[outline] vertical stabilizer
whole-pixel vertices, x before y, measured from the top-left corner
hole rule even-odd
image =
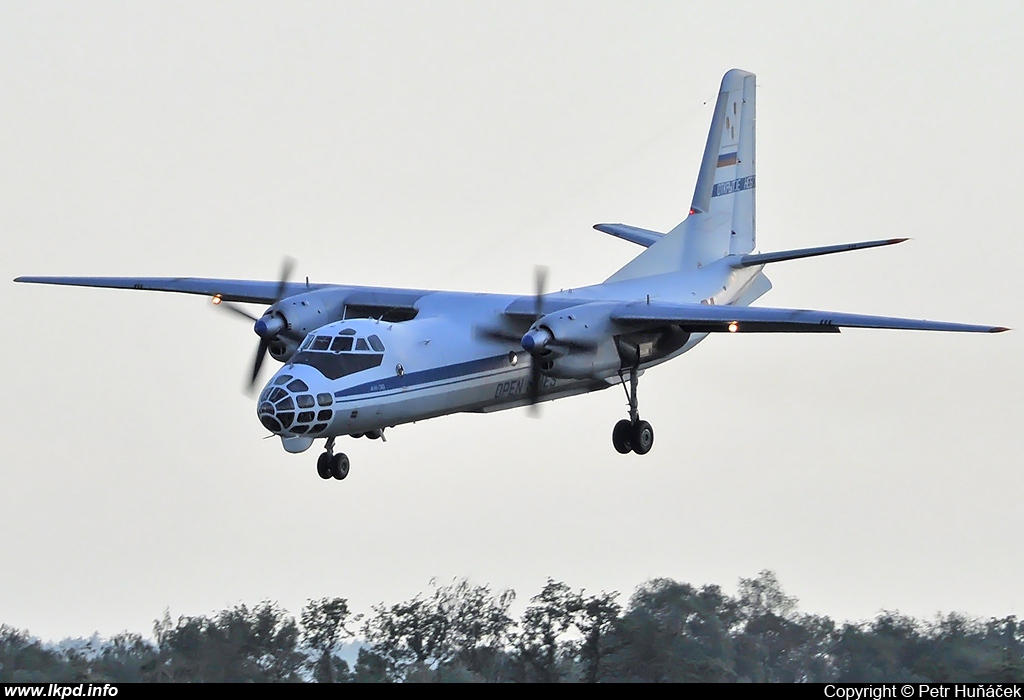
[[[690,215],[668,234],[612,276],[608,281],[630,279],[686,269],[694,269],[718,260],[728,255],[750,253],[755,247],[755,128],[756,123],[755,74],[733,68],[725,74],[717,100],[691,204]]]
[[[729,243],[724,249],[724,254],[739,254],[751,252],[755,245],[755,74],[733,69],[728,72],[723,80],[691,207],[692,211],[724,216],[730,220]]]

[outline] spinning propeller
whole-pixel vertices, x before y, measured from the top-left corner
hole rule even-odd
[[[540,360],[538,356],[544,352],[544,347],[551,338],[550,333],[542,328],[534,331],[529,331],[522,338],[521,343],[524,349],[531,355],[530,372],[530,379],[528,387],[528,395],[531,414],[536,416],[538,412],[537,404],[539,400],[542,377]],[[547,267],[537,266],[535,274],[534,325],[543,315],[543,296],[545,292],[547,273]]]
[[[532,327],[543,317],[543,297],[545,293],[547,271],[546,267],[538,266],[535,271],[534,318],[530,329],[523,337],[506,329],[478,328],[477,332],[481,337],[502,342],[519,342],[530,357],[530,375],[528,387],[528,397],[531,414],[537,415],[536,405],[539,400],[542,377],[540,356],[546,353],[546,345],[554,340],[548,329]]]
[[[253,388],[270,345],[278,336],[284,336],[300,342],[304,337],[291,331],[283,317],[270,313],[265,313],[259,319],[238,305],[220,299],[215,296],[214,303],[220,307],[233,312],[254,322],[254,330],[260,339],[254,360],[251,378],[248,385],[250,392]],[[295,264],[294,259],[286,257],[283,263],[281,274],[270,310],[284,297],[288,279]]]

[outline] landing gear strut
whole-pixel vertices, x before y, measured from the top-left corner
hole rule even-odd
[[[620,454],[626,454],[632,451],[639,455],[647,454],[653,446],[654,440],[654,432],[652,426],[646,421],[641,420],[639,416],[637,395],[638,379],[638,363],[630,370],[629,384],[627,388],[623,372],[619,371],[619,377],[627,396],[630,417],[619,421],[615,426],[612,433],[612,441],[615,448]]]
[[[348,457],[343,453],[333,454],[335,438],[331,437],[327,441],[325,448],[325,452],[320,455],[317,464],[317,471],[319,476],[323,479],[328,479],[333,478],[339,480],[345,479],[348,475],[350,468],[350,462]]]

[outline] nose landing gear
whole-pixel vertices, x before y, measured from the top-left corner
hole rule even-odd
[[[333,450],[335,438],[331,436],[328,440],[325,447],[325,452],[320,455],[317,462],[317,471],[320,478],[325,479],[333,478],[337,480],[343,480],[348,476],[350,468],[350,462],[348,457],[343,453],[334,454]]]
[[[637,391],[638,385],[637,366],[634,366],[630,374],[629,385],[627,389],[623,372],[619,372],[620,379],[627,396],[630,418],[621,420],[616,424],[612,432],[612,440],[614,448],[621,454],[627,454],[631,451],[639,455],[647,454],[653,446],[654,440],[654,432],[651,424],[646,421],[640,420],[638,409]]]

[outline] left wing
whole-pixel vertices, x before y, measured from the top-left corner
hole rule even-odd
[[[862,328],[995,333],[1010,330],[1004,327],[967,324],[812,310],[759,307],[744,307],[685,304],[634,302],[618,306],[611,311],[610,319],[621,324],[648,327],[671,323],[691,332],[839,332],[841,327]]]

